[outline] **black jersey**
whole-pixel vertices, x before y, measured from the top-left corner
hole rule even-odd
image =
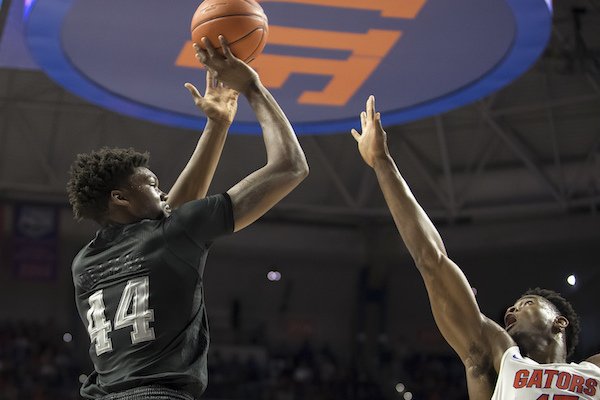
[[[232,232],[234,227],[231,200],[226,193],[187,203],[161,220],[143,220],[133,224],[103,228],[89,244],[80,251],[73,261],[72,269],[78,312],[89,333],[91,342],[89,353],[94,365],[94,371],[81,388],[82,397],[94,399],[107,394],[147,385],[161,385],[199,396],[207,385],[206,357],[209,338],[202,283],[202,274],[210,245],[215,237]]]

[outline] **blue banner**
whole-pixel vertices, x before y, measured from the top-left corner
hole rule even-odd
[[[48,280],[56,278],[58,259],[58,240],[59,234],[58,209],[52,206],[21,204],[15,206],[13,222],[12,243],[12,262],[13,272],[16,278],[30,280]]]

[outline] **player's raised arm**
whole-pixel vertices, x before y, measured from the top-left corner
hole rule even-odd
[[[207,193],[221,155],[228,131],[237,111],[237,104],[238,92],[230,88],[226,87],[215,79],[211,70],[207,70],[206,77],[206,91],[203,97],[194,85],[186,82],[185,86],[190,92],[196,105],[207,116],[207,122],[204,130],[190,159],[169,192],[167,202],[171,208],[176,208],[188,201],[204,198]]]
[[[257,73],[245,63],[234,56],[231,52],[225,38],[220,36],[220,42],[224,55],[218,52],[206,38],[202,40],[207,50],[197,49],[197,56],[206,66],[214,71],[217,79],[246,96],[257,117],[262,129],[267,155],[267,164],[247,177],[227,191],[232,200],[235,231],[239,231],[259,218],[296,187],[308,174],[308,166],[304,153],[286,116],[272,96],[262,84]]]
[[[397,168],[394,161],[389,153],[386,141],[386,134],[381,125],[380,114],[375,111],[375,100],[372,95],[367,101],[366,110],[361,113],[362,134],[352,131],[362,157],[367,164],[374,169],[385,198],[399,232],[416,265],[424,280],[428,293],[434,317],[439,328],[445,338],[462,359],[466,367],[480,367],[484,357],[489,361],[499,362],[503,352],[512,341],[504,330],[481,314],[473,293],[467,279],[457,265],[448,258],[442,239],[433,224],[415,198]],[[504,339],[498,340],[498,335]]]

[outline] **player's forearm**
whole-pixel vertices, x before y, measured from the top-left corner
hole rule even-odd
[[[292,127],[286,116],[273,97],[261,83],[257,81],[246,93],[248,100],[256,115],[257,119],[261,126],[267,154],[267,164],[275,167],[280,170],[289,170],[291,173],[305,175],[308,171],[308,167],[305,156]]]
[[[189,161],[184,169],[177,179],[173,187],[169,193],[168,202],[171,207],[175,208],[189,201],[204,198],[211,183],[222,152],[230,124],[223,121],[215,121],[208,119],[206,126]]]
[[[261,126],[267,154],[267,164],[248,176],[229,190],[228,193],[232,201],[235,225],[234,230],[238,231],[257,220],[294,189],[308,174],[308,165],[304,154],[291,125],[285,115],[271,95],[258,80],[249,87],[244,93],[254,111]]]
[[[438,232],[429,218],[416,200],[406,182],[399,172],[392,158],[388,156],[380,158],[375,162],[374,167],[381,188],[398,230],[411,255],[419,268],[429,265],[441,255],[446,255],[446,251],[441,238]]]
[[[485,339],[487,334],[482,317],[470,286],[462,271],[447,256],[445,248],[439,234],[421,206],[416,201],[407,184],[400,174],[392,158],[388,156],[375,161],[374,167],[380,185],[399,232],[424,280],[435,321],[445,339],[467,365],[471,365],[468,357],[476,346],[481,351],[490,351]]]

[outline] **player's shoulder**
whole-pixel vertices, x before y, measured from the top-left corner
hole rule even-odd
[[[80,249],[73,259],[71,266],[71,271],[74,277],[75,276],[80,273],[83,269],[85,264],[84,261],[86,258],[87,254],[89,254],[91,245],[92,245],[93,241],[91,241]]]
[[[233,218],[232,213],[233,215],[231,200],[226,193],[222,193],[213,195],[200,199],[190,201],[183,204],[179,207],[171,212],[169,216],[164,221],[167,226],[171,226],[178,223],[186,224],[191,221],[196,225],[201,222],[209,222],[215,220],[219,220],[223,219],[228,220]]]
[[[511,349],[515,349],[516,344],[512,338],[505,329],[496,322],[482,314],[483,322],[484,338],[485,344],[492,358],[497,362]]]
[[[600,353],[590,357],[583,361],[592,364],[599,368],[600,368]]]
[[[221,193],[212,195],[199,199],[189,201],[183,204],[172,212],[171,215],[181,213],[186,211],[199,209],[207,209],[220,206],[226,205],[230,201],[229,197],[227,193]]]

